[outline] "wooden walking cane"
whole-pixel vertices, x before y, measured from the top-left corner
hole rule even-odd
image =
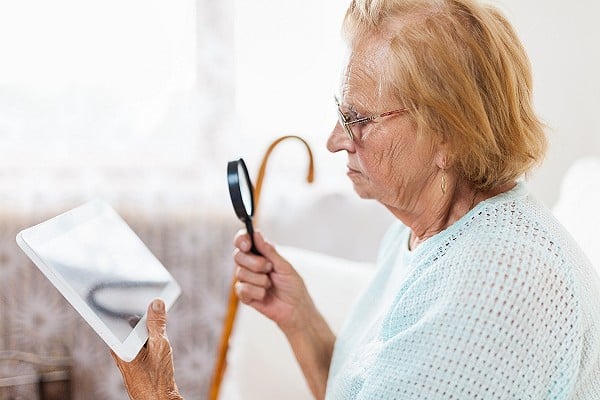
[[[230,289],[227,312],[223,323],[223,327],[219,343],[217,356],[215,361],[215,365],[210,387],[209,396],[209,400],[217,400],[219,395],[220,386],[226,369],[226,359],[229,346],[229,340],[232,332],[239,301],[235,292],[235,276],[229,288]],[[308,173],[306,179],[308,183],[312,183],[314,179],[314,168],[312,151],[309,145],[305,140],[298,136],[292,135],[287,135],[276,139],[268,148],[262,159],[258,174],[254,191],[254,222],[256,223],[258,213],[260,196],[267,165],[269,157],[277,145],[286,140],[291,139],[297,139],[303,143],[308,153],[309,159]]]

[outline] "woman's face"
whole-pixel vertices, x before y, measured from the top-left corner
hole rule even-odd
[[[350,139],[338,121],[327,142],[328,151],[334,152],[345,150],[348,156],[347,173],[360,197],[374,199],[385,205],[407,211],[411,211],[418,202],[424,189],[436,182],[436,174],[440,171],[436,161],[440,160],[428,135],[418,135],[415,123],[407,113],[401,113],[379,118],[362,125],[353,126],[354,140]],[[368,116],[402,108],[404,106],[382,85],[383,69],[388,57],[387,45],[375,37],[367,37],[357,42],[352,48],[341,86],[340,101],[342,111],[348,120]]]

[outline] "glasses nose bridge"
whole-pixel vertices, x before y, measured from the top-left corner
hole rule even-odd
[[[327,141],[327,149],[331,152],[336,152],[340,151],[345,150],[349,152],[353,151],[355,143],[349,136],[347,132],[345,127],[342,122],[338,120],[332,130]]]
[[[349,139],[349,140],[353,142],[355,140],[356,136],[355,132],[353,128],[354,124],[352,124],[344,123],[343,126],[345,132]]]
[[[345,123],[345,121],[340,117],[334,129],[334,133],[340,134],[345,139],[347,139],[351,141],[354,141],[355,136],[353,131],[349,125]]]
[[[336,126],[336,129],[338,125],[345,133],[351,141],[354,141],[354,134],[350,125],[352,125],[347,123],[346,119],[338,105],[338,122]]]

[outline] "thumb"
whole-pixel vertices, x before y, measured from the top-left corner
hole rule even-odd
[[[155,338],[166,335],[166,321],[167,317],[166,314],[164,300],[157,298],[152,301],[148,308],[147,317],[147,327],[149,335],[149,338]]]

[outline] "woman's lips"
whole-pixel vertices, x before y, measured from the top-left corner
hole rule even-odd
[[[347,165],[347,169],[348,169],[347,173],[348,175],[355,174],[360,174],[360,171],[351,167]]]

